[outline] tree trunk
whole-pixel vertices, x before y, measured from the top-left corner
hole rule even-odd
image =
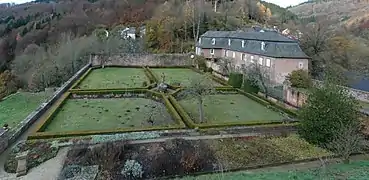
[[[199,113],[200,123],[204,123],[205,122],[204,117],[203,102],[202,98],[200,97],[198,98],[198,102],[199,108],[198,106],[199,110]]]

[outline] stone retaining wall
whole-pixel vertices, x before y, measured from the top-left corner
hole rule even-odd
[[[100,66],[103,64],[107,66],[115,65],[122,66],[188,66],[193,65],[194,60],[190,58],[191,54],[125,54],[113,55],[109,57],[106,57],[106,55],[98,54],[97,55],[93,55],[92,59],[92,66]]]
[[[41,117],[54,102],[58,100],[63,93],[64,93],[87,71],[91,65],[90,63],[89,63],[81,69],[72,77],[66,82],[65,82],[63,86],[58,89],[50,99],[43,103],[35,110],[27,116],[24,120],[20,122],[17,126],[6,133],[0,135],[0,154],[10,145],[16,141],[35,121]]]

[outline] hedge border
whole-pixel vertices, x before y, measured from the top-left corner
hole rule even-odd
[[[140,88],[145,89],[149,89],[156,85],[154,84],[156,83],[151,83],[152,79],[151,81],[150,77],[145,69],[145,67],[141,66],[117,66],[111,65],[113,66],[104,66],[107,67],[114,67],[125,68],[129,68],[142,69],[148,82],[148,85],[144,87],[138,87],[120,88],[109,88],[105,89],[101,88],[87,89],[76,89],[91,73],[93,70],[102,68],[100,67],[102,66],[94,66],[90,67],[90,69],[68,90],[72,92],[81,91],[97,91],[106,90],[104,91],[116,90],[135,89]]]
[[[192,119],[184,109],[174,97],[179,91],[184,89],[182,88],[178,91],[177,91],[169,96],[169,99],[173,105],[176,109],[178,113],[182,118],[182,119],[187,126],[191,128],[198,128],[202,129],[215,128],[225,128],[239,126],[262,126],[269,125],[267,126],[276,125],[280,125],[284,126],[297,125],[298,121],[296,120],[287,122],[286,124],[283,120],[279,120],[257,121],[250,121],[242,123],[235,123],[231,122],[227,123],[210,123],[200,124],[193,121]],[[230,87],[217,87],[216,90],[219,91],[229,91],[236,92],[245,96],[265,106],[274,106],[267,101],[266,101],[246,92],[242,91],[242,90]]]
[[[151,66],[147,66],[146,68],[151,75],[153,79],[155,79],[156,82],[159,83],[159,77],[149,68],[168,68],[166,69],[176,68],[189,69],[196,73],[204,75],[205,73],[197,69],[193,66],[154,66],[156,67]],[[215,86],[218,87],[232,87],[226,81],[220,78],[215,76],[216,75],[211,74],[209,77],[214,81],[222,85],[223,86]],[[177,86],[171,85],[170,84],[171,88],[176,89],[181,88],[185,88],[185,86]]]
[[[92,67],[91,67],[76,81],[70,88],[70,89],[74,89],[75,88],[79,85],[80,85],[80,84],[84,79],[85,81],[85,78],[89,75],[92,70]]]
[[[58,112],[63,105],[72,94],[71,92],[66,92],[60,100],[59,98],[59,102],[54,105],[52,110],[48,114],[44,120],[40,123],[36,131],[31,134],[27,139],[42,139],[55,138],[77,136],[82,136],[104,134],[109,134],[129,132],[145,131],[168,130],[182,129],[186,128],[186,127],[181,118],[181,117],[176,110],[165,96],[164,94],[149,90],[145,89],[132,89],[124,91],[120,90],[116,90],[115,93],[124,93],[128,92],[139,93],[149,93],[153,96],[156,96],[162,99],[167,110],[170,114],[174,121],[175,121],[176,125],[172,125],[168,127],[159,126],[155,127],[139,128],[123,128],[113,129],[94,131],[89,130],[75,131],[53,132],[42,132],[52,120]],[[99,93],[108,94],[113,92],[95,91],[81,91],[74,94],[94,94]]]
[[[36,129],[33,133],[33,134],[38,132],[41,131],[47,127],[47,126],[52,120],[63,105],[67,100],[68,98],[71,94],[70,92],[67,92],[63,94],[61,98],[59,98],[57,102],[53,105],[52,106],[47,112],[46,117],[41,117],[43,118],[39,124],[38,125]]]

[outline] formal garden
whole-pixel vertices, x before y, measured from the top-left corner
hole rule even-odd
[[[6,172],[15,174],[17,167],[16,154],[27,151],[27,169],[34,168],[55,157],[61,148],[70,147],[59,179],[135,179],[168,178],[189,179],[240,178],[248,177],[257,179],[286,176],[319,177],[311,174],[314,170],[297,170],[293,172],[271,172],[265,176],[256,173],[252,174],[244,173],[244,170],[304,162],[318,161],[323,158],[344,157],[339,152],[321,145],[311,143],[313,138],[299,129],[300,134],[296,134],[296,125],[300,123],[298,117],[308,118],[305,111],[299,115],[296,111],[285,108],[282,103],[273,101],[261,95],[235,84],[235,82],[244,83],[242,79],[231,79],[227,82],[209,73],[188,67],[167,68],[163,67],[111,67],[107,66],[103,68],[92,67],[66,92],[54,103],[40,120],[35,131],[28,136],[28,140],[19,142],[12,150],[5,163]],[[332,167],[332,171],[338,171],[339,167]],[[5,98],[0,104],[8,103]],[[10,103],[8,111],[14,108]],[[28,103],[37,104],[36,100]],[[8,98],[18,98],[16,95]]]

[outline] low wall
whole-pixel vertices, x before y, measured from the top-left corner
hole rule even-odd
[[[29,127],[47,111],[52,105],[55,102],[59,99],[61,95],[65,93],[76,81],[79,78],[88,70],[91,65],[90,63],[89,63],[81,69],[72,77],[59,88],[50,99],[43,103],[35,110],[31,113],[21,122],[13,129],[7,132],[0,135],[0,154],[10,145],[16,141]],[[7,143],[2,143],[5,142]]]
[[[194,60],[190,58],[191,54],[125,54],[113,55],[109,57],[105,57],[107,56],[102,54],[96,54],[98,55],[93,55],[92,60],[92,66],[100,66],[103,64],[107,66],[115,65],[120,66],[188,66],[193,65]]]

